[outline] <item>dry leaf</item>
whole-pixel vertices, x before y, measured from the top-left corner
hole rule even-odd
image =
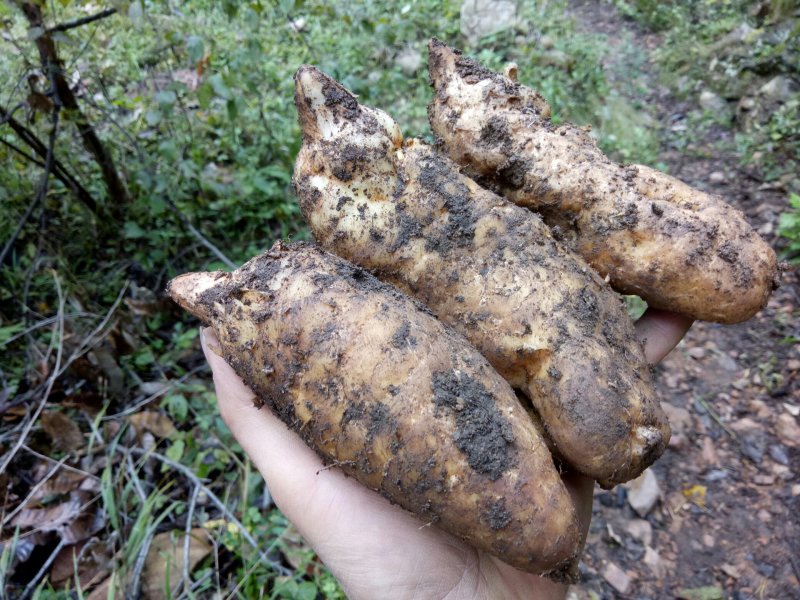
[[[56,557],[52,564],[49,576],[49,580],[55,587],[70,581],[69,587],[73,589],[77,587],[74,582],[76,569],[81,589],[85,591],[89,589],[107,576],[111,569],[111,563],[112,555],[106,543],[96,538],[87,541],[64,547]]]
[[[129,421],[137,431],[140,436],[146,431],[151,432],[156,438],[165,438],[169,437],[177,431],[169,417],[157,411],[145,410],[134,414],[129,417]]]
[[[31,495],[31,499],[39,501],[55,495],[62,495],[78,489],[93,492],[99,492],[99,480],[89,475],[61,467],[43,483],[35,493]],[[44,461],[42,461],[36,468],[33,475],[35,481],[39,481],[46,476],[52,468],[52,464]]]
[[[39,532],[58,532],[64,542],[71,544],[81,541],[99,531],[103,524],[101,515],[97,513],[93,500],[95,494],[82,490],[73,490],[66,501],[50,506],[38,508],[23,508],[10,523],[15,526],[30,527]]]
[[[41,416],[41,422],[42,428],[52,440],[54,446],[59,449],[68,452],[75,452],[84,446],[84,438],[77,424],[69,417],[62,412],[58,411],[45,411]]]
[[[142,587],[145,597],[151,600],[157,600],[166,599],[165,590],[173,589],[182,576],[184,568],[184,548],[185,532],[177,530],[170,532],[160,533],[154,537],[145,563],[144,576]],[[202,528],[195,528],[190,531],[188,561],[188,568],[189,572],[211,552],[212,548],[207,531]]]

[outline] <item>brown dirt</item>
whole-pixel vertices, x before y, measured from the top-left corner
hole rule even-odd
[[[800,598],[800,438],[797,413],[800,408],[800,296],[797,270],[788,272],[766,308],[748,322],[733,326],[697,322],[679,347],[656,369],[657,386],[673,423],[673,439],[665,455],[651,468],[660,486],[661,500],[645,517],[652,530],[652,541],[638,539],[629,530],[643,525],[630,505],[624,485],[595,495],[592,523],[581,568],[583,582],[570,590],[571,598],[678,598],[692,595],[681,591],[714,586],[725,599]],[[657,65],[647,60],[638,74],[649,84],[648,102],[661,138],[660,159],[672,174],[696,187],[722,195],[732,204],[741,209],[763,237],[778,250],[777,219],[785,204],[786,191],[763,183],[753,169],[741,165],[741,158],[732,151],[734,130],[719,125],[689,134],[686,130],[687,113],[697,108],[692,101],[678,100],[657,82]],[[639,30],[635,24],[622,18],[606,3],[575,0],[570,3],[573,16],[585,30],[607,35],[611,49],[604,65],[612,80],[631,65],[626,63],[626,43],[649,54],[661,41],[657,35]]]

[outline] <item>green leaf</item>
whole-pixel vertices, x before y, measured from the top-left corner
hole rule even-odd
[[[177,101],[177,96],[175,92],[170,90],[158,91],[154,96],[155,101],[159,104],[160,108],[164,109],[171,110],[174,105]]]
[[[214,92],[213,87],[209,82],[205,82],[198,88],[197,95],[197,99],[199,104],[202,109],[206,110],[210,105],[211,101],[214,96]]]
[[[138,24],[141,20],[144,14],[144,8],[142,4],[139,0],[135,0],[129,5],[127,13],[129,18],[134,24]]]
[[[295,597],[298,600],[315,600],[318,592],[317,587],[314,582],[308,581],[304,581],[298,585]]]
[[[4,327],[0,327],[0,345],[5,345],[9,339],[24,329],[24,322],[19,322]]]
[[[148,125],[153,126],[157,125],[162,120],[162,115],[161,111],[152,109],[148,109],[144,114],[145,120]]]
[[[165,454],[168,458],[178,463],[182,457],[184,453],[185,447],[185,443],[183,439],[179,438],[180,439],[175,440],[166,451]]]
[[[124,236],[129,239],[136,239],[144,237],[147,233],[135,222],[131,221],[127,221],[124,225]]]
[[[187,44],[187,50],[190,62],[194,65],[203,59],[205,52],[203,38],[193,35],[188,37],[186,44]]]
[[[227,100],[226,105],[228,116],[231,120],[235,120],[238,116],[238,107],[235,99],[231,98],[231,99]]]
[[[221,74],[217,73],[209,77],[208,83],[212,86],[214,94],[223,99],[228,100],[232,99],[233,95],[229,87],[228,87]]]
[[[724,600],[725,596],[723,591],[721,588],[714,586],[699,587],[701,588],[683,589],[679,591],[679,596],[688,600]]]
[[[188,415],[188,402],[183,394],[169,394],[164,399],[162,403],[172,418],[179,422],[184,422]]]

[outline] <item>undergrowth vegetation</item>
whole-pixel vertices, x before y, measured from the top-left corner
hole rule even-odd
[[[459,3],[421,0],[402,3],[294,1],[267,2],[111,2],[112,11],[84,1],[62,0],[56,3],[0,2],[0,82],[0,238],[3,242],[0,293],[0,415],[2,536],[0,540],[0,587],[10,596],[102,598],[157,589],[163,597],[196,597],[217,593],[226,597],[341,598],[339,587],[270,502],[269,492],[218,416],[198,345],[196,325],[163,299],[164,282],[181,271],[232,268],[281,237],[307,238],[291,188],[292,165],[301,141],[293,105],[292,73],[303,63],[313,63],[355,91],[363,102],[388,110],[408,134],[430,138],[425,109],[431,93],[427,83],[425,45],[433,35],[466,50],[494,69],[511,60],[519,62],[522,81],[539,89],[552,104],[555,119],[592,124],[602,146],[620,159],[651,163],[657,155],[644,106],[632,106],[604,76],[601,63],[605,48],[602,38],[577,32],[560,1],[523,2],[517,25],[470,43],[459,33]],[[58,78],[44,56],[54,50],[64,68],[58,71],[75,98],[75,106],[56,93]]]

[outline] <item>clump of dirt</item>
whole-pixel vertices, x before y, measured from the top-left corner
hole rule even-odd
[[[470,377],[451,371],[434,373],[432,380],[433,400],[438,410],[448,409],[455,414],[456,428],[454,439],[456,445],[467,457],[469,465],[478,472],[488,476],[491,480],[497,480],[509,469],[515,465],[514,436],[510,424],[497,409],[493,396],[481,382]]]

